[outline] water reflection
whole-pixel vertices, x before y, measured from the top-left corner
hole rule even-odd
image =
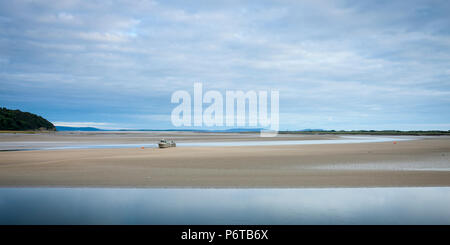
[[[93,188],[0,188],[0,224],[450,224],[450,187],[426,188],[344,188],[322,189],[163,189]]]
[[[177,147],[212,147],[235,146],[253,146],[298,145],[334,144],[368,143],[397,141],[414,140],[419,138],[417,137],[388,137],[366,136],[342,136],[338,139],[314,140],[272,140],[250,141],[231,141],[209,142],[177,142]],[[17,151],[40,150],[53,150],[76,149],[91,149],[126,148],[138,148],[142,147],[151,148],[157,148],[157,144],[153,143],[113,144],[77,144],[73,142],[41,142],[37,141],[35,142],[0,142],[0,151]]]

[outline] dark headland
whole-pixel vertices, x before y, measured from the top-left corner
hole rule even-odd
[[[2,107],[0,109],[0,130],[26,131],[31,130],[38,130],[55,131],[56,129],[52,123],[40,116],[29,112],[23,112],[19,110],[12,110]]]

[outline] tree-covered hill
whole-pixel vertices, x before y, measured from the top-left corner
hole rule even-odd
[[[0,130],[55,130],[55,126],[50,122],[40,116],[27,112],[23,112],[19,110],[10,110],[1,106],[0,111]]]

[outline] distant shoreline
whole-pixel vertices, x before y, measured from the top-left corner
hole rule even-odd
[[[374,130],[366,130],[344,131],[336,131],[332,130],[330,131],[279,131],[279,134],[303,134],[308,135],[308,134],[333,135],[385,135],[390,136],[395,135],[399,135],[422,136],[433,136],[446,135],[450,135],[450,131],[439,131],[435,130],[425,131],[406,131],[386,130],[382,130],[378,131]]]
[[[347,131],[325,130],[310,131],[304,130],[298,131],[279,131],[278,134],[289,134],[312,135],[370,135],[403,136],[441,136],[450,135],[450,130],[446,131],[435,130],[423,131],[411,131],[389,130],[357,130]],[[130,130],[132,129],[120,130],[110,130],[98,129],[92,130],[59,130],[55,131],[49,130],[0,130],[0,133],[9,133],[16,134],[20,133],[29,134],[44,133],[67,132],[93,132],[91,133],[100,132],[159,132],[181,132],[204,133],[259,133],[259,131],[252,130],[246,131],[243,129],[234,131],[232,130],[205,130],[183,129],[163,129],[165,130],[142,129]]]

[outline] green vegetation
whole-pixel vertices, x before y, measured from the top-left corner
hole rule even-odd
[[[414,135],[421,136],[446,135],[450,135],[450,130],[446,131],[431,130],[429,131],[410,131],[388,130],[358,130],[346,131],[342,130],[338,131],[334,130],[319,130],[317,131],[280,131],[279,134],[303,134],[307,135],[314,134],[322,134],[345,135]]]
[[[6,108],[2,107],[0,110],[0,130],[45,130],[56,131],[55,126],[50,122],[40,116],[27,112],[23,112],[19,110],[10,110]]]

